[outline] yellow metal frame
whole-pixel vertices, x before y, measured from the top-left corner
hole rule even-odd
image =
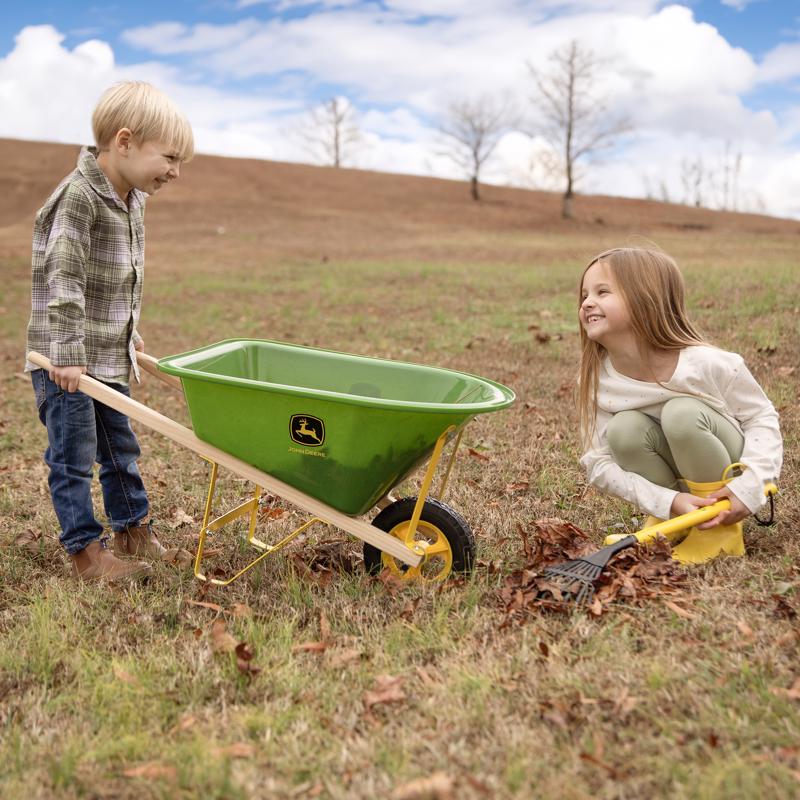
[[[194,574],[197,579],[219,586],[226,586],[254,567],[263,559],[281,549],[316,522],[325,522],[317,517],[307,521],[274,545],[270,545],[255,537],[259,500],[263,489],[257,485],[251,498],[211,521],[213,501],[217,481],[219,464],[210,459],[204,458],[212,467],[197,550],[194,562]],[[210,578],[201,571],[207,535],[217,531],[230,522],[248,514],[250,519],[247,537],[248,544],[263,552],[227,580]],[[426,548],[421,544],[413,544],[413,538],[417,531],[422,511],[449,435],[455,430],[455,426],[450,426],[438,438],[421,485],[406,537],[411,543],[409,548],[420,555],[426,555]],[[440,500],[444,496],[463,432],[457,436],[438,494]]]
[[[218,473],[218,463],[205,458],[212,467],[209,487],[206,500],[203,519],[194,564],[194,574],[197,579],[219,586],[226,586],[257,565],[260,561],[284,547],[297,536],[316,522],[323,522],[316,516],[303,524],[274,545],[270,545],[255,537],[255,532],[261,487],[256,486],[252,498],[213,520],[209,521],[211,514]],[[251,515],[247,538],[249,544],[263,552],[230,578],[226,580],[207,577],[200,569],[203,558],[207,534],[218,530],[228,523],[247,514]]]

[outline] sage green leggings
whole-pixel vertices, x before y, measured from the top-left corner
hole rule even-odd
[[[731,422],[699,400],[688,397],[678,397],[667,401],[663,406],[660,421],[639,411],[633,410],[622,411],[614,415],[608,425],[606,435],[614,459],[624,470],[637,473],[653,483],[672,489],[679,489],[678,480],[682,478],[697,482],[719,481],[725,468],[740,458],[745,440]]]

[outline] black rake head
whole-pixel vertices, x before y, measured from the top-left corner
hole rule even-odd
[[[617,552],[637,544],[637,537],[630,535],[587,556],[547,567],[542,574],[548,584],[553,586],[541,587],[540,596],[550,595],[553,599],[582,604],[591,602],[595,591],[595,582],[600,576],[610,560]]]

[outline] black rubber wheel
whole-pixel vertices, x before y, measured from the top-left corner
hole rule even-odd
[[[451,572],[467,573],[471,571],[475,556],[474,536],[468,524],[454,509],[436,499],[429,499],[425,502],[415,536],[410,538],[407,523],[411,520],[417,498],[405,498],[395,502],[381,511],[371,523],[375,526],[399,539],[409,546],[420,545],[426,550],[425,558],[417,568],[411,568],[375,547],[365,542],[363,551],[365,568],[369,574],[376,575],[386,568],[402,580],[419,580],[431,582],[444,580]]]

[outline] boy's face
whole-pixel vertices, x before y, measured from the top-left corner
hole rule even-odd
[[[133,187],[150,195],[154,194],[169,182],[179,177],[181,161],[176,151],[168,145],[160,141],[148,141],[138,145],[132,141],[128,144],[120,169],[122,177]]]

